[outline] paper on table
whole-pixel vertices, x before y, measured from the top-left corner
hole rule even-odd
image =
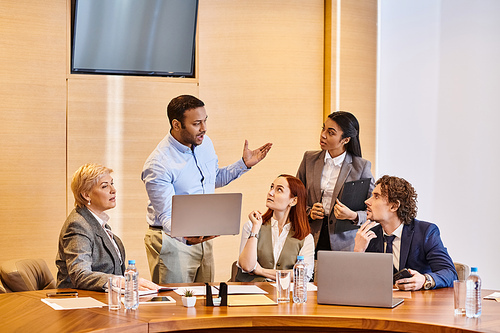
[[[317,291],[317,286],[310,282],[308,282],[307,285],[307,291]],[[290,289],[293,290],[293,282],[291,282],[290,285]],[[272,283],[271,285],[276,288],[276,283]]]
[[[412,298],[412,294],[411,291],[405,291],[397,289],[393,289],[393,298],[405,298],[407,299]]]
[[[245,306],[266,305],[275,305],[278,303],[264,295],[256,294],[252,294],[250,295],[232,295],[228,296],[228,306]]]
[[[193,291],[193,295],[196,296],[204,296],[206,293],[206,287],[204,286],[193,286],[191,287],[182,287],[175,290],[175,293],[182,296],[184,295],[186,290],[190,290]],[[212,295],[217,295],[218,293],[218,289],[213,286],[211,287]]]
[[[175,287],[165,287],[159,286],[161,287],[157,290],[139,290],[139,296],[154,294],[155,294],[162,291],[169,291],[178,289]],[[125,291],[122,287],[121,292],[122,295],[123,293],[124,295]],[[106,291],[107,292],[108,292],[107,288]]]
[[[73,297],[71,298],[46,298],[40,300],[51,307],[56,310],[60,310],[77,309],[88,308],[103,307],[108,305],[90,297]]]
[[[500,302],[500,292],[493,292],[492,294],[482,297],[485,299],[492,299],[498,301],[496,302]]]
[[[267,294],[267,292],[257,286],[253,285],[228,285],[228,294],[232,295],[233,294]],[[192,287],[184,287],[178,288],[175,292],[179,295],[183,296],[186,290],[192,290],[195,296],[204,296],[206,293],[206,286],[194,286]],[[217,286],[211,286],[212,290],[212,295],[218,295],[219,291]]]
[[[255,285],[228,285],[228,294],[232,295],[233,294],[266,294],[269,293]]]

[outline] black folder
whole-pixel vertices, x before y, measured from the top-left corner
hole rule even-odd
[[[371,181],[370,177],[357,180],[346,182],[344,184],[343,190],[341,195],[340,202],[345,205],[353,211],[358,211],[366,209],[365,201],[366,201]]]
[[[365,201],[367,198],[371,182],[371,178],[365,178],[354,181],[345,182],[342,192],[339,199],[340,202],[345,205],[353,211],[362,211],[366,209]],[[337,219],[335,226],[335,233],[340,233],[359,228],[359,226],[355,225],[352,221],[348,220],[341,220]]]

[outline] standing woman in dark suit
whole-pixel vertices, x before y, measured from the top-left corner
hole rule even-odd
[[[357,228],[366,221],[366,211],[352,211],[338,200],[345,182],[358,180],[364,178],[370,178],[370,186],[366,198],[369,198],[374,187],[374,179],[371,172],[371,163],[361,157],[361,149],[359,139],[359,123],[353,114],[343,111],[330,113],[323,126],[320,137],[321,151],[306,151],[296,176],[305,184],[307,191],[307,212],[315,243],[315,253],[319,250],[353,251]]]

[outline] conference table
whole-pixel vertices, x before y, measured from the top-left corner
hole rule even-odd
[[[404,297],[404,303],[393,309],[381,308],[326,305],[317,304],[316,291],[309,291],[307,303],[303,304],[285,303],[264,306],[206,307],[204,297],[198,299],[195,307],[187,308],[182,306],[181,297],[172,291],[158,293],[161,295],[169,295],[176,300],[176,304],[162,304],[142,305],[136,310],[110,310],[106,307],[69,310],[55,310],[41,301],[49,290],[0,294],[0,332],[178,332],[267,332],[271,331],[310,332],[494,332],[500,332],[500,303],[493,300],[483,300],[482,315],[478,320],[454,315],[452,287],[435,290],[410,292],[394,291],[394,297]],[[88,296],[107,304],[107,293],[79,290],[79,297]],[[274,285],[267,283],[256,283],[257,286],[268,292],[268,297],[276,301]],[[490,294],[492,290],[482,290],[483,296]],[[188,286],[183,284],[167,286]]]

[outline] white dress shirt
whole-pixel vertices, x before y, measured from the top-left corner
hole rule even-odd
[[[105,226],[107,222],[108,222],[110,218],[107,214],[103,213],[103,215],[105,218],[105,220],[102,219],[97,215],[89,209],[90,213],[93,215],[103,228],[105,230],[106,234],[111,241],[117,253],[120,260],[120,264],[122,264],[122,257],[118,246],[116,242],[113,237],[113,234],[111,230],[106,228]]]
[[[285,224],[280,235],[279,232],[278,221],[271,217],[272,243],[274,262],[274,269],[276,269],[276,262],[280,255],[289,232],[291,228],[291,223]],[[305,237],[303,246],[300,250],[298,255],[303,255],[305,263],[307,264],[306,269],[306,273],[308,281],[311,279],[314,271],[314,241],[313,236],[310,234]],[[240,255],[245,246],[252,229],[252,222],[248,221],[243,227],[240,245]],[[249,272],[253,271],[255,267]],[[240,267],[238,262],[238,267]],[[245,271],[242,272],[249,273]]]
[[[392,244],[393,264],[396,270],[398,271],[400,270],[399,265],[400,254],[401,246],[401,239],[403,228],[403,223],[401,223],[398,228],[395,229],[393,233],[389,235],[384,232],[384,236],[389,236],[393,235],[396,236],[394,239]],[[387,245],[384,241],[384,253]]]
[[[321,185],[320,185],[322,196],[322,203],[325,213],[325,215],[329,215],[331,209],[331,205],[333,194],[334,189],[340,172],[341,167],[347,153],[345,152],[334,158],[331,157],[328,151],[326,151],[323,170],[322,172]]]

